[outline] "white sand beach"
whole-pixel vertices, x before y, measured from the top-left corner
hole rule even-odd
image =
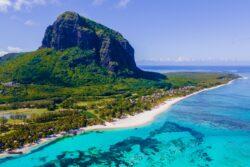
[[[128,117],[122,119],[118,119],[112,122],[106,122],[105,125],[97,125],[81,128],[77,130],[77,134],[83,133],[87,131],[104,130],[116,129],[125,128],[132,128],[142,126],[147,124],[151,122],[155,119],[155,117],[162,113],[167,111],[171,106],[184,99],[202,92],[218,88],[225,85],[231,84],[234,80],[226,84],[220,85],[195,92],[186,96],[169,99],[157,106],[151,110],[145,111],[141,113],[137,114],[133,116],[126,116]],[[63,133],[53,135],[47,138],[40,139],[38,143],[27,144],[23,147],[19,149],[14,150],[14,152],[18,153],[19,152],[24,153],[28,153],[33,150],[41,146],[53,141],[57,139],[65,136],[65,133],[61,132]],[[9,154],[8,152],[4,152],[0,154],[0,158],[11,156],[13,156],[16,154]]]
[[[215,89],[221,87],[225,85],[231,84],[234,81],[230,81],[229,83],[205,89],[195,92],[186,96],[178,97],[169,99],[165,101],[159,105],[150,110],[139,113],[133,116],[129,116],[125,118],[116,120],[117,121],[111,122],[106,122],[106,124],[104,125],[100,125],[90,126],[82,129],[86,130],[84,131],[95,130],[116,129],[125,128],[129,128],[142,126],[147,124],[151,122],[155,119],[155,117],[162,113],[167,111],[171,106],[182,100],[199,93],[210,90]]]

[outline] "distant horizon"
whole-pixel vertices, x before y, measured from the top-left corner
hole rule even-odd
[[[250,61],[239,61],[241,62],[230,61],[224,62],[226,61],[176,61],[172,60],[166,61],[160,61],[154,60],[156,61],[148,60],[136,60],[137,64],[141,66],[250,66]]]
[[[238,65],[240,66],[231,65],[233,66],[223,65],[219,65],[215,66],[209,65],[211,66],[199,65],[139,65],[138,67],[143,70],[147,71],[160,72],[158,73],[176,72],[224,72],[237,73],[241,75],[241,76],[245,76],[240,74],[247,73],[248,73],[250,69],[250,65],[246,66]]]
[[[250,67],[250,65],[167,65],[169,64],[163,65],[148,65],[138,64],[138,67]]]

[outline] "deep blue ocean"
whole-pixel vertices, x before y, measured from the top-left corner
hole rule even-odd
[[[156,67],[144,66],[143,69],[161,72],[186,71],[205,71],[207,72],[220,71],[236,72],[244,77],[235,81],[232,84],[198,94],[188,98],[176,104],[165,112],[158,116],[156,120],[146,126],[129,129],[91,132],[71,137],[63,138],[49,144],[36,149],[30,153],[12,158],[0,159],[0,167],[11,167],[22,166],[26,167],[35,166],[99,166],[117,166],[121,167],[125,166],[152,167],[250,167],[250,67]]]

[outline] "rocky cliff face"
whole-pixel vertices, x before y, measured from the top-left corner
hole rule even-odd
[[[73,47],[78,47],[85,50],[94,50],[96,53],[98,61],[102,66],[113,72],[120,72],[129,71],[135,73],[140,70],[136,66],[134,58],[134,50],[127,40],[123,38],[121,34],[102,25],[94,22],[86,18],[82,17],[78,14],[73,12],[65,12],[57,18],[57,19],[52,25],[47,28],[44,38],[42,42],[42,48],[53,48],[57,50],[62,50]]]

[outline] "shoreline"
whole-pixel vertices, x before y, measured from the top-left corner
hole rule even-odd
[[[160,104],[156,106],[150,110],[144,111],[133,116],[128,116],[124,118],[115,120],[116,121],[110,122],[105,122],[105,125],[96,125],[80,128],[73,131],[77,134],[81,134],[85,132],[92,131],[104,130],[121,129],[140,127],[148,124],[155,120],[156,117],[161,114],[165,112],[169,109],[175,104],[187,98],[203,92],[219,88],[220,87],[231,84],[231,83],[237,79],[233,80],[232,80],[227,83],[219,85],[209,88],[202,89],[200,90],[185,96],[171,98],[166,100]],[[60,138],[67,136],[65,132],[60,132],[62,133],[52,135],[49,137],[40,139],[38,142],[24,145],[22,148],[17,149],[13,150],[13,154],[12,154],[7,151],[0,153],[0,159],[9,157],[13,157],[29,153],[39,147],[43,146]]]

